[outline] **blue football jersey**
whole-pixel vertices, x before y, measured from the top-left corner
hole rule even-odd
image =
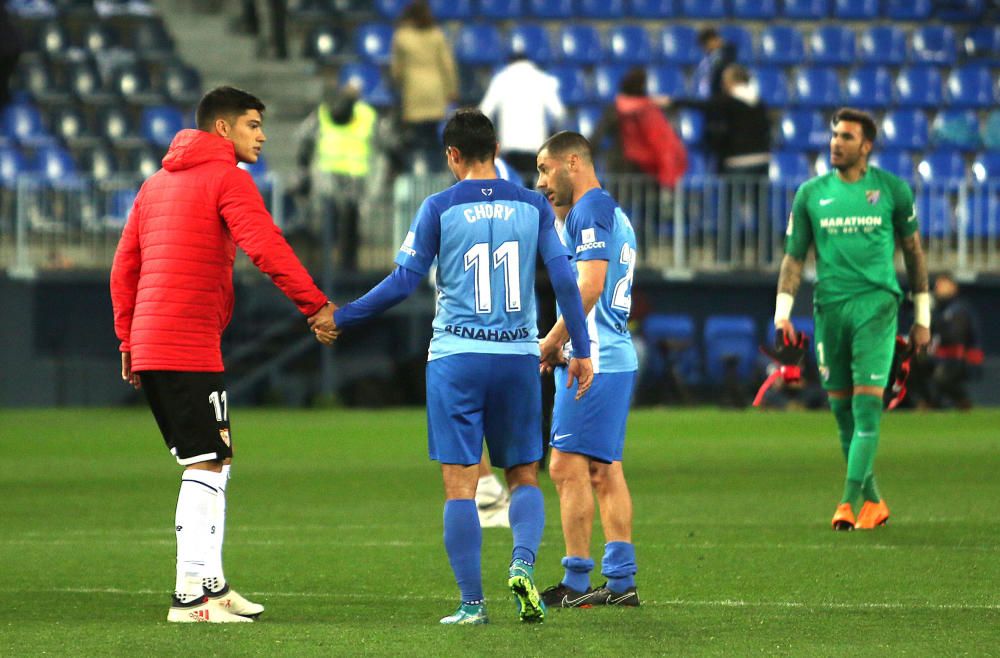
[[[396,264],[424,275],[437,256],[437,302],[428,360],[461,353],[539,354],[534,284],[537,256],[540,252],[543,262],[570,255],[555,232],[553,212],[543,196],[520,185],[499,179],[461,181],[444,191],[430,196],[423,202],[395,259]]]
[[[562,228],[562,239],[573,253],[573,264],[583,260],[606,260],[608,264],[604,290],[587,318],[594,372],[625,372],[637,370],[637,358],[628,327],[628,319],[631,307],[631,290],[636,262],[636,241],[634,231],[629,219],[610,195],[604,189],[596,188],[587,192],[571,209]]]

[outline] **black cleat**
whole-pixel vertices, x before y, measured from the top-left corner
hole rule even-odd
[[[560,584],[552,586],[543,591],[541,595],[543,601],[547,607],[564,608],[587,607],[591,607],[592,603],[588,600],[595,590],[589,589],[585,592],[577,591],[561,583]]]
[[[636,587],[630,587],[624,592],[620,593],[610,590],[606,583],[591,592],[585,604],[634,607],[640,606],[640,600],[638,596]]]

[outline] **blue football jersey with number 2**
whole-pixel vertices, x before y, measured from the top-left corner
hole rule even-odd
[[[574,206],[566,218],[562,238],[571,251],[574,265],[581,260],[607,260],[608,264],[604,290],[587,319],[591,343],[591,356],[595,372],[629,372],[637,369],[637,358],[628,327],[628,319],[631,307],[631,291],[636,262],[636,241],[633,228],[628,218],[611,196],[604,189],[596,188],[587,192]]]
[[[553,213],[546,200],[538,193],[500,179],[461,181],[444,191],[427,198],[419,210],[395,260],[397,264],[423,275],[427,273],[434,259],[438,257],[437,280],[438,297],[428,360],[461,353],[539,354],[534,286],[537,254],[541,254],[543,262],[570,255],[555,232]]]

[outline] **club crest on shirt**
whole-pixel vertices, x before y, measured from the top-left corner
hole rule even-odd
[[[866,190],[865,194],[866,198],[870,205],[876,205],[880,198],[880,190]]]
[[[481,188],[481,191],[483,195],[488,197],[493,195],[493,188]]]
[[[219,431],[220,437],[223,442],[227,447],[231,447],[230,433],[228,428],[221,428]]]

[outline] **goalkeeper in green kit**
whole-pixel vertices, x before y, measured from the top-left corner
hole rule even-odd
[[[789,318],[809,247],[815,246],[817,278],[814,297],[816,355],[823,384],[837,423],[847,471],[843,496],[831,522],[835,530],[871,529],[886,524],[890,512],[876,485],[873,464],[878,445],[884,388],[888,383],[895,346],[898,310],[902,295],[895,271],[894,257],[897,240],[901,247],[915,307],[915,320],[909,335],[910,350],[924,350],[930,339],[930,305],[926,261],[922,250],[911,188],[898,177],[867,163],[878,131],[872,118],[864,112],[847,108],[838,110],[831,121],[830,173],[810,179],[797,189],[786,232],[785,253],[780,269],[774,323],[787,337],[795,334]]]

